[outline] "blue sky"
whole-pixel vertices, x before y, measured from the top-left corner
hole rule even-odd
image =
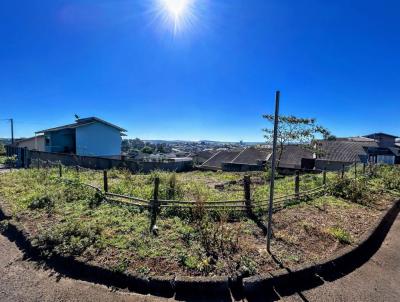
[[[282,113],[315,118],[338,136],[366,134],[370,132],[383,131],[400,135],[400,32],[400,1],[340,0],[331,1],[313,0],[193,0],[192,19],[175,34],[171,24],[156,16],[157,0],[75,0],[2,0],[0,4],[0,118],[14,117],[16,136],[30,136],[36,130],[72,122],[75,113],[82,117],[97,116],[119,125],[129,130],[129,136],[147,139],[208,139],[230,141],[263,141],[261,129],[266,125],[260,115],[273,112],[274,91],[279,88],[282,93]],[[7,122],[0,120],[0,138],[9,135]]]

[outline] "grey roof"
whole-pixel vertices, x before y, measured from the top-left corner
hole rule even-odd
[[[302,159],[312,159],[313,157],[313,152],[310,150],[305,147],[307,146],[297,145],[288,145],[283,147],[283,150],[281,158],[278,167],[283,168],[296,169],[300,169],[302,166]],[[278,155],[280,151],[278,149]]]
[[[345,140],[356,142],[375,142],[376,140],[372,138],[360,136],[356,136],[358,137],[350,137]]]
[[[237,157],[241,151],[242,150],[225,150],[217,152],[213,155],[206,161],[202,164],[202,167],[209,167],[218,169],[222,169],[222,163],[225,163],[230,162],[236,158],[234,157]]]
[[[400,156],[400,146],[398,147],[389,147],[388,149],[396,156]]]
[[[16,143],[26,142],[27,141],[36,139],[40,139],[44,137],[44,135],[38,135],[36,136],[25,138],[16,139],[15,142]]]
[[[378,133],[374,133],[367,135],[363,136],[369,138],[373,138],[381,136],[384,136],[394,138],[398,138],[398,136],[396,136],[389,134],[380,132]]]
[[[368,154],[367,152],[368,148],[378,148],[379,146],[377,142],[373,141],[358,142],[354,141],[335,141],[337,140],[331,141],[328,140],[324,141],[319,141],[318,143],[323,153],[318,159],[332,161],[344,162],[351,163],[349,162],[361,161],[364,156],[365,158]]]
[[[127,130],[96,117],[91,117],[87,118],[77,119],[75,123],[56,127],[38,131],[34,133],[41,133],[57,131],[67,129],[73,129],[86,125],[92,124],[98,122],[109,126],[115,128],[121,132],[126,132]]]
[[[221,151],[212,156],[212,157],[202,164],[202,167],[207,167],[221,169],[223,164],[226,163],[241,165],[259,165],[271,160],[272,149],[249,147],[242,150],[233,150]],[[313,159],[313,152],[300,145],[289,145],[284,147],[280,162],[279,163],[279,167],[284,168],[290,168],[292,169],[301,168],[302,158]]]
[[[196,153],[193,157],[196,161],[197,163],[202,164],[209,159],[216,153],[219,151],[207,150],[205,151],[201,151]]]
[[[271,151],[267,149],[263,149],[251,147],[250,147],[241,151],[231,162],[232,163],[239,164],[256,165],[266,161],[271,153]]]

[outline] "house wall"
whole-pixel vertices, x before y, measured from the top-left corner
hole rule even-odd
[[[391,147],[395,145],[395,138],[393,137],[382,134],[380,135],[371,135],[366,137],[372,138],[378,141],[379,146],[382,147]]]
[[[338,171],[342,169],[343,165],[348,166],[354,164],[350,162],[348,162],[332,161],[316,159],[315,164],[315,169],[319,170],[323,170],[325,169],[329,171]]]
[[[75,151],[75,129],[63,129],[65,130],[56,131],[45,133],[45,137],[49,138],[48,139],[48,143],[45,143],[45,151],[47,152],[64,153],[74,153]]]
[[[18,142],[15,143],[15,146],[18,147],[22,148],[26,148],[30,150],[45,151],[45,140],[44,136],[37,136],[39,137],[35,137]]]
[[[258,171],[264,171],[265,169],[265,165],[256,165],[246,164],[228,163],[222,163],[222,171],[233,172],[239,172]]]
[[[95,123],[86,125],[76,128],[76,154],[84,156],[121,156],[121,146],[122,140],[121,135],[119,130],[101,123]]]

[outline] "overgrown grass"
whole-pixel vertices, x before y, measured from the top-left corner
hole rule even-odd
[[[145,199],[151,199],[153,194],[154,182],[155,177],[160,177],[160,199],[165,199],[186,200],[193,201],[199,195],[205,202],[224,200],[244,200],[243,183],[243,178],[246,173],[222,172],[209,172],[197,171],[185,173],[173,173],[161,171],[156,171],[150,174],[133,174],[128,171],[114,169],[109,171],[109,190],[113,193],[130,195]],[[255,200],[267,200],[269,197],[269,183],[267,179],[267,174],[263,172],[250,172],[252,183],[252,198]],[[101,171],[82,171],[78,174],[75,169],[68,168],[64,172],[64,176],[71,179],[75,179],[79,178],[82,181],[99,187],[103,187],[103,175]],[[276,196],[282,196],[294,193],[294,176],[287,177],[276,180]],[[322,174],[316,174],[312,175],[301,175],[300,190],[305,191],[322,185]]]
[[[193,172],[177,174],[158,171],[147,175],[142,174],[134,175],[126,171],[112,170],[108,172],[110,191],[150,199],[152,195],[154,178],[158,176],[161,180],[160,199],[196,200],[197,206],[193,209],[185,210],[174,208],[162,210],[157,220],[159,237],[149,233],[149,213],[145,210],[126,205],[110,204],[102,201],[103,196],[93,189],[78,184],[83,182],[102,187],[102,173],[94,171],[79,171],[69,168],[63,170],[64,176],[75,181],[72,185],[58,180],[58,169],[43,169],[15,170],[0,175],[0,199],[34,238],[34,243],[41,248],[44,255],[57,254],[77,257],[87,261],[91,261],[117,271],[128,271],[144,274],[161,274],[216,275],[240,273],[250,275],[276,268],[275,264],[265,249],[265,237],[255,223],[243,213],[235,214],[225,211],[206,212],[203,207],[206,201],[230,199],[243,199],[242,183],[243,173],[203,172]],[[277,255],[289,264],[309,260],[322,255],[312,252],[312,246],[323,241],[322,247],[327,247],[333,239],[344,244],[352,243],[362,231],[370,225],[376,211],[369,207],[374,199],[369,199],[368,207],[357,198],[365,198],[367,194],[377,195],[380,191],[370,190],[368,184],[374,183],[382,188],[397,189],[395,178],[399,176],[394,168],[383,167],[370,179],[361,179],[355,182],[338,179],[335,172],[327,175],[332,187],[331,196],[322,196],[300,204],[294,204],[277,214],[274,224],[277,230],[273,245]],[[263,173],[253,173],[253,197],[260,200],[268,198],[268,187]],[[293,176],[277,180],[277,194],[291,194],[294,190]],[[301,175],[304,181],[302,189],[316,187],[322,184],[322,175]],[[319,219],[322,214],[326,227],[322,227]],[[223,188],[218,189],[214,185],[223,183]],[[261,214],[259,219],[266,219]]]

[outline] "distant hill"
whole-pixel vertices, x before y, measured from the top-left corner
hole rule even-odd
[[[231,144],[240,144],[240,142],[227,142],[219,141],[205,140],[195,141],[175,140],[142,140],[145,142],[155,144],[170,144],[189,143],[203,143],[212,145]],[[254,145],[263,144],[262,142],[243,142],[243,145]]]

